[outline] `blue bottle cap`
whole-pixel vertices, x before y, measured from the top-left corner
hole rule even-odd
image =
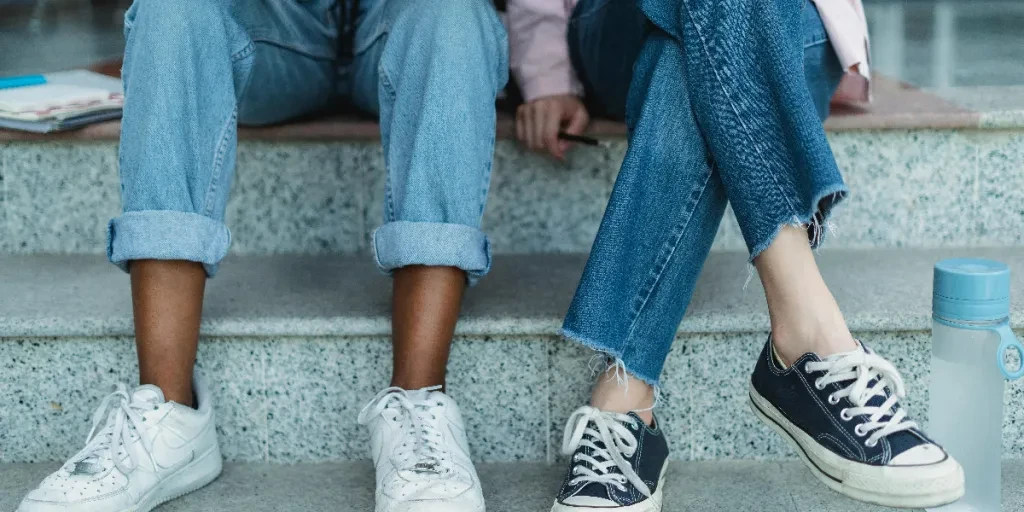
[[[933,283],[933,314],[937,317],[954,321],[973,322],[984,322],[1000,320],[1009,317],[1010,271],[1008,266],[999,262],[985,259],[957,258],[940,261],[935,265]]]

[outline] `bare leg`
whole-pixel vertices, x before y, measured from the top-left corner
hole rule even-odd
[[[138,260],[131,262],[130,268],[136,337],[140,371],[140,383],[156,385],[163,391],[167,400],[191,406],[193,401],[192,374],[196,356],[206,276],[202,264],[184,261]]]
[[[808,242],[807,230],[793,226],[785,226],[774,241],[754,261],[764,288],[768,306],[774,343],[779,355],[786,364],[790,364],[807,352],[813,352],[822,357],[855,349],[856,345],[835,300],[820,274]]]
[[[463,294],[466,286],[466,273],[460,269],[452,267],[407,266],[394,271],[393,298],[393,349],[394,367],[391,385],[407,389],[419,389],[425,387],[445,384],[446,367]]]
[[[626,382],[620,382],[614,366],[599,376],[592,392],[591,401],[592,406],[604,411],[623,413],[634,411],[650,426],[653,422],[653,413],[652,409],[655,399],[655,395],[653,387],[629,374],[625,374]],[[619,369],[619,376],[623,371]]]

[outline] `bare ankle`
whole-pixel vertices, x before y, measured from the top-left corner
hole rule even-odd
[[[772,333],[773,345],[778,355],[787,366],[791,364],[807,353],[813,353],[821,357],[826,357],[833,354],[847,352],[856,349],[857,344],[844,322],[840,325],[832,325],[827,327],[818,325],[772,327]]]
[[[653,422],[653,407],[655,403],[655,391],[653,387],[645,382],[627,373],[623,372],[621,368],[612,367],[599,376],[592,393],[591,400],[591,405],[603,411],[615,412],[625,414],[633,411],[650,426]]]

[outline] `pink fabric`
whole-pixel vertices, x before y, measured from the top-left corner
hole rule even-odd
[[[578,0],[507,0],[507,11],[511,70],[527,102],[541,97],[565,94],[583,95],[583,88],[571,65],[567,36],[568,20]],[[848,102],[870,101],[870,57],[867,27],[861,0],[813,0],[818,8],[838,57],[847,72],[833,101]]]

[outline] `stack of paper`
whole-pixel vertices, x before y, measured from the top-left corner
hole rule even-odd
[[[47,84],[5,89],[0,89],[0,127],[42,133],[74,128],[97,122],[120,117],[123,104],[122,82],[118,79],[83,70],[44,74]]]

